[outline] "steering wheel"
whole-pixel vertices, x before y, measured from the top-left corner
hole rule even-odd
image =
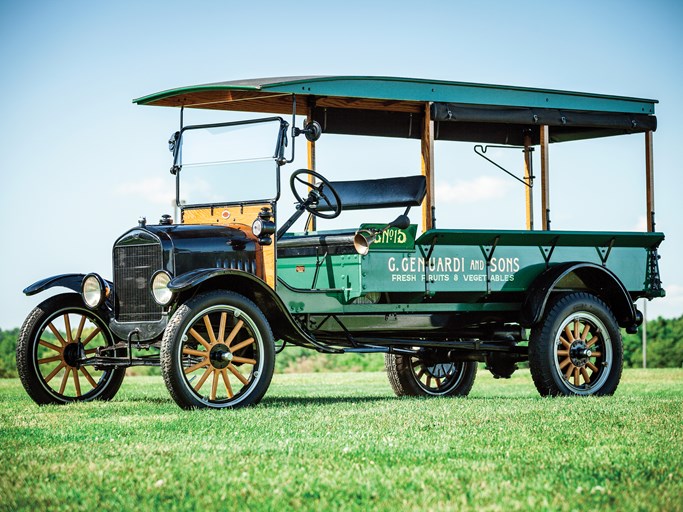
[[[313,215],[325,219],[332,219],[338,217],[342,210],[342,205],[341,200],[337,192],[328,180],[317,172],[307,169],[300,169],[291,174],[290,180],[290,187],[295,197],[301,206],[307,211]],[[321,199],[332,210],[329,214],[318,211],[315,207],[319,204]],[[308,191],[305,201],[297,190],[295,184],[297,182],[303,184]],[[316,177],[322,183],[315,184],[301,178],[303,175]],[[326,195],[326,192],[333,196],[334,202]]]

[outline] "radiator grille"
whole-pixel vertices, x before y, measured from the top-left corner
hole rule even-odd
[[[157,321],[162,318],[162,307],[153,299],[150,289],[150,281],[153,274],[162,267],[160,244],[147,244],[143,245],[128,245],[114,248],[114,278],[117,314],[117,321],[122,322],[134,322]]]

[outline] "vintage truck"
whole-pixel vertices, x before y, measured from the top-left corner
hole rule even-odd
[[[652,139],[656,126],[653,100],[541,89],[401,78],[327,76],[244,80],[178,88],[135,99],[137,104],[180,108],[180,128],[169,139],[180,222],[165,214],[154,226],[143,220],[113,243],[113,281],[96,274],[65,274],[46,278],[24,289],[28,296],[59,286],[68,290],[40,303],[23,323],[17,348],[17,366],[26,392],[39,404],[114,398],[128,366],[159,365],[171,396],[182,408],[224,408],[257,404],[269,387],[277,352],[293,344],[330,354],[383,352],[390,385],[398,396],[466,396],[472,387],[480,361],[497,377],[507,378],[526,360],[540,395],[609,395],[616,391],[622,372],[623,348],[620,328],[634,333],[643,318],[634,301],[664,296],[658,268],[658,248],[665,236],[655,230]],[[549,145],[638,132],[645,138],[647,232],[553,231],[550,226]],[[526,230],[470,230],[435,225],[434,140],[471,142],[482,155],[490,144],[519,148],[524,160],[527,211]],[[387,177],[368,169],[367,180],[330,180],[315,169],[316,143],[326,133],[419,139],[422,166],[411,175]],[[282,168],[294,161],[296,139],[305,135],[309,167],[289,174],[289,184],[298,203],[292,213],[280,205]],[[221,123],[184,125],[185,108],[240,112],[241,118]],[[334,218],[352,210],[362,211],[368,220],[345,229],[317,230],[315,218]],[[541,185],[541,229],[534,229],[533,179]],[[540,176],[534,176],[531,152],[540,149]],[[302,232],[293,233],[291,228],[304,213],[310,215]],[[384,208],[401,208],[397,219],[381,217]],[[422,225],[409,221],[410,208],[415,208]],[[261,115],[244,119],[244,111]]]

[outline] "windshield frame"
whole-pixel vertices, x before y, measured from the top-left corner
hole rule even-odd
[[[239,204],[254,204],[268,202],[278,202],[281,192],[280,167],[286,163],[285,150],[288,144],[287,133],[290,124],[277,115],[276,117],[260,118],[230,122],[192,125],[181,127],[180,131],[174,133],[171,140],[173,155],[173,165],[170,172],[176,176],[176,204],[178,208],[193,207],[209,207],[215,205],[238,203]],[[278,134],[272,158],[276,167],[275,177],[276,181],[276,196],[269,198],[250,199],[246,200],[191,204],[180,203],[180,180],[182,168],[182,146],[183,136],[186,131],[216,128],[266,123],[279,122]]]

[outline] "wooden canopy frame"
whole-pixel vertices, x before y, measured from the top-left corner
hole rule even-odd
[[[540,146],[541,224],[543,230],[550,230],[550,179],[549,148],[551,143],[632,133],[645,133],[646,213],[648,231],[655,231],[653,137],[656,127],[655,100],[556,90],[407,78],[355,76],[305,76],[231,81],[184,87],[160,92],[133,100],[136,104],[162,106],[251,112],[288,115],[295,109],[296,114],[319,122],[327,133],[370,135],[421,139],[421,171],[427,180],[427,193],[422,207],[423,231],[435,227],[434,182],[434,140],[454,140],[524,145],[525,180],[531,185],[531,147]],[[532,187],[526,187],[526,229],[534,229]],[[308,142],[308,167],[315,171],[315,142]]]

